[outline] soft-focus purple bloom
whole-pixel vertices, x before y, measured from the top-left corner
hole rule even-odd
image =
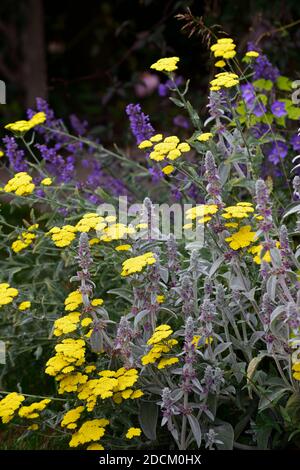
[[[9,163],[13,170],[17,172],[27,171],[28,167],[26,162],[24,160],[24,151],[18,148],[18,145],[14,137],[11,137],[7,136],[3,138],[4,148],[5,153],[9,160]]]
[[[88,123],[86,120],[82,121],[74,114],[71,114],[69,117],[72,128],[74,130],[77,135],[81,136],[85,135],[87,131]]]
[[[288,152],[288,147],[284,142],[280,141],[274,141],[271,147],[267,153],[268,159],[271,162],[276,165],[280,162],[280,160],[285,158]]]
[[[266,108],[264,104],[262,102],[258,102],[254,107],[252,110],[252,112],[255,116],[259,117],[263,116],[266,112]]]
[[[163,172],[158,168],[150,167],[149,170],[149,174],[150,174],[152,178],[152,182],[155,183],[159,182],[164,176]]]
[[[259,138],[267,134],[271,130],[269,125],[262,123],[258,123],[254,126],[253,126],[251,130],[253,135],[255,138]]]
[[[255,59],[254,64],[254,73],[253,80],[262,79],[260,78],[270,80],[274,83],[280,75],[278,68],[273,66],[269,60],[268,59],[266,55],[261,55]]]
[[[300,150],[300,136],[297,134],[295,134],[295,136],[294,134],[290,140],[290,142],[293,148],[293,150],[299,152]]]
[[[190,127],[190,125],[188,119],[182,115],[178,115],[174,117],[173,122],[174,125],[185,129],[189,129]]]
[[[161,83],[158,88],[158,90],[159,96],[164,97],[168,96],[171,88],[174,88],[174,83],[176,86],[180,86],[183,82],[183,77],[179,76],[180,77],[176,77],[174,81],[170,79],[168,79],[165,83]]]
[[[271,110],[274,115],[275,116],[279,118],[286,115],[287,113],[286,109],[285,108],[285,104],[284,102],[276,101],[271,105]]]
[[[252,107],[254,104],[255,98],[256,98],[254,86],[250,83],[246,84],[242,84],[241,86],[241,90],[242,96],[247,106],[248,107]]]
[[[131,130],[136,139],[138,145],[144,140],[146,140],[153,136],[155,132],[150,122],[149,116],[148,116],[143,113],[139,104],[133,105],[135,104],[129,104],[126,108],[126,112],[129,118]]]

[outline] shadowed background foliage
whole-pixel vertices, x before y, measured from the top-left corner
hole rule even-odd
[[[186,14],[188,7],[194,16],[203,17],[205,26],[221,25],[219,29],[234,37],[240,49],[244,49],[248,40],[258,41],[273,62],[287,74],[296,79],[299,75],[298,52],[300,41],[299,19],[300,15],[300,3],[296,0],[274,0],[271,8],[268,0],[226,2],[221,0],[206,1],[146,0],[89,0],[85,2],[34,0],[2,0],[0,8],[0,77],[7,83],[7,105],[0,108],[3,121],[24,116],[24,108],[33,105],[36,96],[47,98],[59,117],[75,112],[81,118],[88,119],[104,141],[112,141],[116,134],[126,137],[127,127],[124,123],[124,110],[127,102],[140,102],[147,113],[151,113],[152,122],[160,119],[160,99],[157,92],[160,77],[149,72],[149,65],[159,57],[176,54],[181,57],[180,72],[186,77],[193,76],[191,90],[199,107],[204,106],[208,80],[212,70],[212,63],[209,58],[206,35],[202,38],[196,34],[199,30],[199,23],[195,23],[195,34],[188,38],[191,28],[181,31],[187,21],[178,19],[175,15]]]

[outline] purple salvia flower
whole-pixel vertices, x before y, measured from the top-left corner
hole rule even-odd
[[[184,129],[188,129],[190,128],[190,124],[188,120],[185,116],[178,114],[180,115],[176,115],[173,119],[173,124],[178,127],[180,127]]]
[[[129,118],[131,130],[136,139],[138,145],[144,140],[147,140],[153,136],[155,132],[150,122],[149,116],[148,116],[143,113],[139,104],[129,104],[126,108],[126,112]]]
[[[177,87],[178,86],[182,85],[183,81],[183,77],[179,76],[174,79],[175,80],[168,79],[165,83],[161,83],[158,88],[158,92],[159,96],[164,97],[168,96],[170,93],[170,91],[173,87],[174,89],[174,83]]]
[[[28,167],[26,162],[24,160],[24,155],[25,155],[23,150],[19,149],[18,145],[14,137],[5,136],[3,139],[5,153],[8,158],[10,166],[14,171],[19,172],[27,171]]]
[[[69,117],[72,128],[78,136],[82,136],[86,134],[88,125],[88,123],[86,120],[82,121],[74,114],[71,114]]]

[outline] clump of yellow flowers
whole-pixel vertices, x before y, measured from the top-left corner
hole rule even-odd
[[[17,195],[21,196],[25,196],[30,194],[34,191],[35,187],[34,183],[32,182],[32,178],[28,173],[24,172],[18,172],[20,173],[16,173],[12,179],[10,179],[4,187],[4,192],[10,193],[14,193]]]
[[[142,255],[130,258],[124,261],[122,265],[122,269],[121,276],[127,276],[140,272],[147,266],[156,263],[156,259],[154,253],[152,252],[148,252]]]
[[[15,392],[14,392],[7,395],[1,400],[0,401],[0,418],[2,419],[2,423],[7,423],[11,421],[14,416],[15,412],[18,410],[25,398],[24,396]]]
[[[150,68],[159,71],[172,72],[176,70],[178,68],[177,66],[177,62],[179,62],[179,58],[177,57],[170,57],[166,58],[162,58],[153,64],[152,64]]]
[[[14,252],[17,253],[25,249],[29,246],[30,246],[33,241],[36,237],[36,234],[32,232],[37,229],[39,225],[37,224],[33,224],[27,228],[27,231],[21,233],[16,240],[12,243],[11,247]]]
[[[190,145],[186,142],[180,142],[180,139],[176,136],[169,136],[164,138],[162,134],[156,134],[148,140],[145,140],[140,143],[138,147],[141,149],[152,149],[149,155],[150,159],[158,162],[167,159],[173,161],[180,157],[183,153],[191,151]]]
[[[235,50],[236,46],[231,38],[221,38],[217,40],[217,43],[213,44],[210,48],[214,55],[214,57],[220,57],[224,59],[231,59],[236,56],[236,52]]]
[[[13,123],[7,124],[4,128],[10,130],[13,132],[18,135],[23,135],[30,130],[38,125],[39,125],[43,124],[46,120],[46,114],[43,112],[37,112],[31,119],[27,120],[23,120],[17,121]]]
[[[180,361],[177,357],[166,357],[162,358],[162,353],[169,353],[173,346],[177,345],[178,341],[175,339],[167,339],[172,335],[173,331],[170,326],[166,324],[163,324],[157,327],[156,327],[153,334],[149,339],[147,343],[151,348],[146,355],[141,358],[142,365],[153,364],[158,361],[159,361],[157,365],[158,369],[162,369]]]
[[[210,90],[213,91],[217,91],[221,89],[222,87],[227,88],[234,87],[232,86],[238,85],[239,81],[239,78],[237,74],[230,72],[221,72],[217,74],[216,74],[214,79],[210,81]]]
[[[18,294],[19,293],[17,289],[10,287],[11,286],[7,283],[1,283],[0,286],[0,307],[4,305],[6,305],[12,302],[14,297],[16,297]]]

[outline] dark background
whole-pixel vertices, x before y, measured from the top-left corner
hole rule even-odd
[[[299,53],[300,41],[300,23],[293,25],[300,17],[300,0],[259,0],[213,1],[201,0],[186,1],[166,0],[88,0],[84,1],[58,0],[0,0],[0,76],[7,84],[7,105],[0,106],[1,120],[5,122],[24,117],[26,108],[33,105],[35,96],[47,98],[59,117],[74,113],[90,122],[102,139],[109,141],[114,140],[116,134],[125,136],[128,128],[124,110],[129,102],[140,102],[144,111],[150,114],[153,122],[161,120],[162,101],[157,92],[156,85],[161,76],[151,74],[149,66],[159,58],[168,55],[177,55],[181,58],[180,71],[184,78],[192,77],[191,88],[195,105],[200,109],[206,105],[207,84],[212,72],[212,64],[206,39],[196,34],[189,38],[187,33],[181,31],[184,22],[174,17],[185,12],[189,6],[193,15],[202,16],[206,27],[219,24],[223,30],[234,38],[240,50],[244,51],[248,40],[258,41],[273,63],[285,74],[296,80],[300,75]],[[172,111],[164,114],[166,120],[172,120]],[[145,79],[148,85],[142,85]]]

